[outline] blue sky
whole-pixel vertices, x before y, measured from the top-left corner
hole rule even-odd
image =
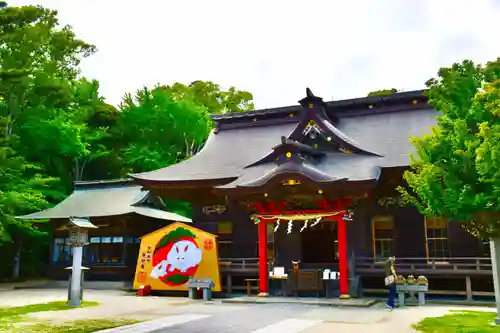
[[[126,92],[133,92],[142,86],[152,86],[157,83],[168,84],[176,81],[186,83],[196,80],[211,80],[225,87],[233,86],[253,92],[257,108],[291,105],[304,96],[306,86],[326,100],[360,97],[374,90],[389,88],[408,90],[423,88],[425,81],[436,74],[438,68],[466,58],[481,62],[496,59],[500,54],[500,44],[497,39],[500,23],[500,0],[352,0],[348,1],[332,0],[317,1],[279,0],[232,1],[228,0],[141,0],[52,0],[30,1],[8,1],[9,5],[39,4],[59,11],[62,24],[71,24],[78,36],[86,41],[97,45],[99,52],[82,63],[83,76],[100,80],[102,93],[110,103],[117,104]]]

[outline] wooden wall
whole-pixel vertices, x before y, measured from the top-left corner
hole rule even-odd
[[[424,218],[414,207],[392,207],[388,209],[381,207],[373,200],[361,200],[355,210],[353,221],[348,222],[348,251],[349,255],[354,252],[356,256],[367,257],[373,257],[373,248],[372,221],[375,216],[391,216],[393,220],[393,254],[398,257],[426,257],[426,248]],[[222,214],[203,214],[201,207],[195,208],[193,218],[196,227],[216,234],[216,221],[233,221],[233,232],[230,238],[233,243],[232,258],[257,257],[257,228],[249,219],[248,215],[236,205],[228,206],[227,211]],[[481,256],[482,250],[479,240],[468,234],[461,226],[459,222],[452,221],[448,223],[448,241],[451,257],[472,257]],[[281,250],[281,255],[292,256],[294,260],[299,260],[300,254],[295,252],[300,249],[300,240],[290,236],[282,237],[277,236],[276,241]],[[286,262],[292,258],[281,258]]]
[[[409,207],[394,207],[388,210],[380,207],[372,201],[366,200],[356,207],[353,221],[349,222],[348,227],[348,239],[349,253],[355,252],[357,256],[366,257],[373,257],[372,219],[377,215],[392,216],[394,225],[393,234],[393,254],[397,257],[426,257],[426,243],[424,218],[415,208]],[[451,257],[480,257],[482,253],[481,241],[467,233],[458,221],[449,221],[447,229],[448,231],[448,241]]]
[[[89,229],[89,237],[123,237],[123,262],[119,263],[107,264],[83,265],[90,268],[86,275],[86,279],[91,280],[131,281],[135,273],[138,253],[140,244],[126,242],[124,238],[131,237],[141,237],[171,223],[170,221],[159,220],[135,214],[129,215],[93,218],[92,223],[98,226],[98,229]],[[58,280],[64,280],[68,278],[68,271],[64,269],[67,265],[57,265],[52,262],[54,247],[54,242],[52,242],[50,253],[51,262],[50,273],[51,277]],[[52,223],[54,228],[53,235],[54,238],[64,238],[68,236],[68,230],[57,230],[68,221],[60,220],[54,220]]]
[[[372,220],[375,215],[392,215],[394,223],[394,255],[401,258],[406,257],[426,257],[424,219],[415,208],[396,208],[389,210],[385,210],[369,200],[364,200],[356,207],[353,221],[348,222],[348,251],[349,255],[353,253],[361,257],[373,257],[372,228]],[[217,234],[217,221],[232,221],[232,234],[219,235],[218,240],[232,241],[230,257],[235,258],[258,258],[257,241],[257,226],[250,221],[248,214],[235,204],[229,204],[226,211],[221,214],[204,214],[201,206],[193,208],[193,216],[194,226],[211,233]],[[134,215],[93,219],[93,223],[100,225],[110,224],[90,231],[89,236],[125,236],[140,237],[166,225],[171,222]],[[125,257],[125,263],[120,265],[102,265],[91,267],[88,275],[89,279],[116,280],[130,280],[133,276],[137,260],[138,245],[124,245]],[[482,249],[479,241],[465,232],[458,222],[448,223],[449,245],[452,257],[472,257],[481,256]],[[295,229],[293,235],[276,235],[276,244],[278,244],[282,262],[286,263],[292,260],[300,260],[301,252],[300,234]],[[68,275],[64,267],[51,265],[52,278],[66,279]],[[65,221],[52,221],[54,228],[54,237],[65,237],[69,232],[56,230]],[[52,249],[50,254],[52,259]]]

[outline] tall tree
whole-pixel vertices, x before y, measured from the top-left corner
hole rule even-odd
[[[197,105],[202,106],[207,109],[207,112],[211,114],[215,114],[231,112],[238,112],[251,111],[254,109],[253,96],[250,92],[238,90],[234,87],[230,87],[227,91],[222,90],[220,86],[210,81],[193,81],[190,85],[185,85],[181,83],[175,83],[171,85],[162,86],[161,88],[167,92],[176,100],[189,100]]]
[[[487,159],[484,150],[486,145],[492,145],[490,141],[485,140],[485,135],[498,121],[494,108],[486,102],[494,97],[494,88],[500,73],[500,59],[482,66],[477,65],[470,61],[464,61],[447,68],[441,68],[437,78],[427,81],[429,101],[438,111],[437,125],[429,134],[411,139],[416,151],[411,163],[412,170],[405,173],[405,178],[411,191],[399,188],[406,199],[417,206],[423,214],[444,216],[468,222],[464,225],[474,235],[488,239],[500,235],[495,217],[486,223],[486,214],[491,217],[500,209],[500,202],[496,196],[496,185],[486,171],[492,163],[492,158]],[[485,92],[481,92],[483,87],[487,88]]]
[[[0,144],[0,228],[3,242],[13,240],[16,248],[15,261],[13,268],[14,276],[18,276],[22,239],[37,234],[38,227],[29,221],[22,222],[15,220],[14,216],[19,215],[43,208],[48,204],[47,199],[60,198],[62,193],[51,189],[54,185],[55,177],[46,171],[45,165],[38,160],[24,154],[29,146],[31,151],[44,150],[37,138],[30,143],[23,135],[23,130],[36,114],[41,122],[48,113],[54,115],[65,106],[73,102],[70,88],[78,73],[78,65],[81,58],[90,55],[95,51],[95,47],[76,38],[70,27],[59,27],[57,19],[57,12],[37,6],[9,7],[3,2],[0,7],[0,119],[1,126],[0,133],[2,138]],[[58,145],[61,141],[51,141],[48,146]]]
[[[168,166],[179,162],[197,152],[209,134],[211,127],[206,108],[193,103],[190,99],[174,99],[168,91],[159,87],[151,90],[147,88],[138,91],[133,100],[129,95],[125,97],[121,107],[121,116],[113,133],[119,141],[124,143],[120,150],[120,156],[125,167],[132,172],[144,172]]]
[[[440,113],[437,119],[437,125],[427,136],[411,138],[416,151],[411,163],[412,170],[405,172],[404,176],[409,186],[409,189],[398,188],[406,201],[416,205],[423,214],[448,217],[456,221],[463,221],[463,227],[473,235],[491,241],[492,266],[498,315],[497,324],[500,324],[500,287],[499,282],[500,268],[497,263],[500,257],[500,167],[500,58],[483,66],[467,61],[455,64],[448,68],[441,68],[437,78],[427,81],[429,101]]]

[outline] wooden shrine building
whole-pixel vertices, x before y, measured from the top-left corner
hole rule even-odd
[[[379,264],[392,254],[398,258],[398,269],[402,274],[427,275],[436,289],[441,289],[440,280],[459,277],[458,285],[454,288],[471,299],[473,279],[480,295],[490,290],[491,266],[487,250],[480,241],[468,235],[457,222],[448,221],[445,217],[423,217],[414,207],[401,207],[395,187],[405,184],[401,174],[408,168],[413,149],[408,138],[422,135],[435,125],[436,112],[428,103],[422,91],[403,92],[392,95],[331,102],[325,102],[307,89],[307,96],[299,101],[300,105],[241,113],[230,113],[211,116],[216,125],[202,150],[190,159],[163,169],[132,175],[136,182],[162,197],[190,202],[194,208],[193,220],[196,227],[218,234],[221,261],[227,262],[226,271],[246,277],[258,273],[260,295],[269,293],[268,278],[270,264],[292,269],[292,262],[299,262],[312,291],[318,279],[316,270],[327,268],[339,272],[340,296],[347,295],[354,276],[362,277],[364,290],[383,288],[384,266]]]
[[[173,221],[188,223],[192,221],[179,215],[165,211],[162,200],[129,179],[80,182],[75,182],[73,193],[55,207],[18,218],[35,220],[50,219],[53,226],[53,241],[51,245],[50,277],[57,280],[66,280],[69,272],[64,268],[72,266],[70,246],[65,243],[70,233],[65,228],[70,217],[76,217],[89,218],[98,228],[89,230],[89,245],[84,247],[83,266],[90,268],[86,275],[86,280],[111,281],[132,281],[134,276],[140,242],[140,237],[169,224]]]
[[[341,296],[350,293],[356,281],[361,281],[365,293],[383,289],[384,266],[380,264],[391,254],[397,257],[396,269],[402,274],[424,275],[429,278],[431,291],[474,297],[493,294],[489,247],[466,233],[458,221],[450,221],[445,217],[422,216],[415,208],[400,205],[396,186],[405,184],[401,174],[408,168],[413,147],[408,139],[412,136],[420,136],[436,124],[436,112],[428,103],[422,91],[403,92],[390,95],[329,102],[324,101],[307,90],[307,95],[295,106],[211,116],[216,125],[201,151],[189,159],[172,166],[149,172],[131,175],[132,180],[101,181],[76,183],[74,193],[55,208],[22,217],[32,219],[52,219],[54,223],[54,238],[51,251],[52,275],[59,278],[68,275],[62,270],[70,264],[70,252],[64,241],[68,231],[59,229],[67,217],[89,217],[99,228],[91,231],[83,265],[90,267],[90,278],[102,280],[132,280],[137,258],[138,238],[164,226],[172,221],[189,222],[190,220],[168,212],[159,197],[189,202],[193,207],[193,226],[217,235],[222,278],[228,292],[237,288],[237,279],[259,278],[259,292],[265,296],[269,291],[269,266],[282,266],[289,273],[294,262],[299,264],[304,289],[311,292],[320,289],[318,271],[328,269],[339,273],[338,290]]]

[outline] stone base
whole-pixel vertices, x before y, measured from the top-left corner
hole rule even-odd
[[[265,292],[261,292],[256,296],[261,297],[268,297],[269,295],[270,294]]]
[[[305,298],[297,297],[256,297],[243,296],[239,297],[221,299],[221,303],[263,304],[299,304],[319,306],[358,307],[369,307],[378,302],[377,300],[371,299],[359,299],[354,298],[348,299],[327,299],[323,297],[318,298],[310,297],[303,297]]]
[[[348,294],[342,294],[344,295],[340,295],[339,298],[341,300],[346,300],[351,299],[351,296]]]

